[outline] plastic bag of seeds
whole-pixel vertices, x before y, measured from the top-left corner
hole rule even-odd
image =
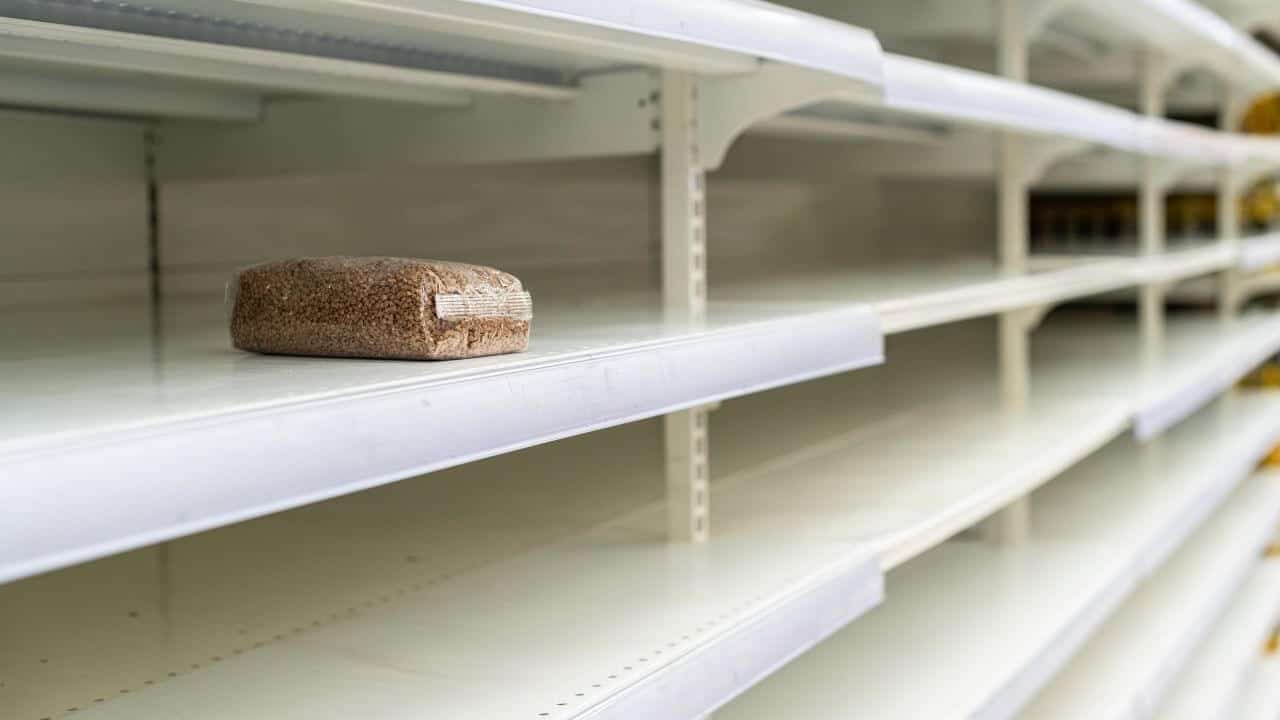
[[[432,260],[383,257],[320,257],[283,260],[240,269],[226,288],[230,329],[234,347],[260,353],[317,356],[402,359],[456,359],[525,351],[529,342],[532,300],[517,277],[490,267]]]

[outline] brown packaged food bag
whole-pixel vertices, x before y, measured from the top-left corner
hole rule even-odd
[[[518,278],[493,268],[461,263],[390,257],[322,257],[282,260],[241,269],[227,287],[231,337],[236,348],[262,353],[319,356],[401,359],[456,359],[524,351],[528,345],[533,304]]]

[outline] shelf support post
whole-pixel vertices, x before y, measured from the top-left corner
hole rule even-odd
[[[1163,254],[1166,244],[1165,203],[1171,175],[1166,171],[1162,158],[1144,157],[1139,193],[1140,256],[1149,257]],[[1151,365],[1160,355],[1164,344],[1166,288],[1162,282],[1150,282],[1139,287],[1139,318],[1141,354],[1144,365]],[[1172,67],[1167,57],[1153,49],[1147,48],[1142,59],[1139,103],[1142,114],[1147,117],[1158,118],[1165,116],[1165,94],[1172,72]]]
[[[1029,160],[1025,138],[1006,132],[999,135],[999,169],[997,193],[998,228],[998,259],[1003,274],[1020,275],[1027,271],[1029,250],[1028,213],[1030,181]],[[1021,411],[1027,406],[1030,393],[1030,331],[1024,309],[1001,313],[998,318],[999,374],[1001,400],[1010,410]],[[1028,25],[1024,16],[1025,0],[999,0],[999,71],[1005,78],[1025,83],[1028,73]],[[1023,497],[989,517],[980,527],[980,534],[988,541],[1003,544],[1013,544],[1025,541],[1030,532],[1030,502],[1028,497]]]
[[[1220,242],[1229,248],[1239,250],[1241,231],[1240,203],[1246,184],[1243,173],[1233,167],[1226,167],[1219,171],[1217,194],[1217,230]],[[1225,270],[1219,275],[1217,304],[1220,319],[1228,323],[1235,317],[1242,303],[1244,279],[1237,266]],[[1239,129],[1251,100],[1243,92],[1228,88],[1219,119],[1219,128],[1225,132],[1234,132]]]
[[[661,107],[662,288],[665,313],[669,320],[697,325],[705,322],[707,302],[706,273],[706,228],[705,177],[699,144],[698,81],[691,74],[675,71],[662,72]],[[709,459],[708,442],[709,408],[697,408],[668,414],[664,419],[668,537],[673,542],[705,542],[709,536]]]
[[[1240,242],[1241,224],[1239,205],[1243,189],[1239,174],[1232,168],[1223,168],[1219,174],[1217,209],[1217,230],[1220,242],[1229,248],[1238,248]],[[1220,274],[1218,285],[1218,305],[1219,317],[1226,322],[1234,318],[1241,304],[1243,279],[1238,268],[1232,267],[1224,270]]]

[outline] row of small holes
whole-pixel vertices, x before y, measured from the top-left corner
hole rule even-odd
[[[761,594],[756,596],[714,619],[702,626],[697,627],[692,635],[688,634],[684,635],[677,641],[665,644],[669,648],[675,648],[677,644],[687,642],[695,635],[700,634],[732,616],[739,614],[748,607],[760,601],[765,595]],[[544,711],[537,713],[537,718],[551,717],[552,712]],[[563,708],[568,706],[568,702],[555,702],[556,708]],[[607,680],[615,680],[619,678],[617,674],[607,675]],[[645,663],[649,661],[647,657],[638,658],[638,663]],[[623,672],[633,670],[633,666],[623,666]],[[602,683],[591,684],[591,688],[602,688]],[[574,696],[580,698],[586,695],[582,692],[575,692]],[[660,655],[664,652],[660,649],[654,651],[654,655]]]
[[[357,616],[362,608],[369,609],[379,604],[388,604],[394,597],[402,597],[412,592],[419,592],[431,586],[470,571],[484,563],[477,563],[470,566],[398,588],[394,592],[381,595],[375,600],[369,600],[341,611],[332,613],[324,620],[319,619],[311,621],[310,628],[319,628],[331,623]],[[255,641],[250,646],[231,649],[231,655],[237,656],[251,650],[260,649],[270,643],[282,641],[291,635],[298,635],[304,632],[304,627],[294,627],[287,633],[277,633],[268,640]],[[192,663],[187,671],[168,671],[163,679],[175,678],[186,672],[201,669],[200,663]],[[407,555],[404,560],[408,564],[416,564],[420,559],[415,555]],[[208,660],[209,665],[223,661],[223,656],[211,656]],[[78,713],[81,709],[78,705],[65,709],[64,714]],[[158,682],[152,678],[143,681],[142,686],[154,686]],[[140,613],[134,610],[128,612],[127,617],[136,619],[140,617]],[[93,704],[106,702],[105,696],[92,699]],[[131,693],[131,688],[122,688],[118,692],[122,695]],[[49,658],[39,658],[39,664],[49,664]],[[41,716],[36,720],[53,720],[52,716]],[[248,632],[241,627],[237,633],[244,636]],[[4,688],[4,682],[0,680],[0,688]]]

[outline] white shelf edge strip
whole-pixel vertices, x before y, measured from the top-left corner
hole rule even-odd
[[[1187,250],[1179,250],[1148,257],[1138,257],[1134,272],[1135,284],[1170,283],[1228,269],[1237,263],[1237,253],[1234,246],[1224,243],[1213,243],[1206,247]]]
[[[1229,716],[1233,720],[1277,720],[1280,716],[1280,659],[1273,655],[1269,655],[1257,661],[1250,670],[1244,686]]]
[[[1181,421],[1226,391],[1256,367],[1280,351],[1280,316],[1274,316],[1261,328],[1251,328],[1247,345],[1231,348],[1234,352],[1224,352],[1218,347],[1211,360],[1183,384],[1161,390],[1157,395],[1140,399],[1134,422],[1134,434],[1143,441],[1153,438]]]
[[[1089,510],[1127,482],[1139,483],[1140,491],[1121,495],[1125,507],[1148,500],[1159,487],[1151,479],[1116,475],[1111,463],[1073,469],[1047,487],[1037,506],[1048,514],[1058,509],[1064,518],[1083,515],[1097,527],[1055,523],[1048,535],[1034,536],[1026,545],[1004,549],[973,542],[952,542],[899,571],[912,579],[889,577],[888,602],[826,643],[823,647],[731,706],[724,720],[742,720],[780,716],[782,708],[793,708],[797,716],[897,718],[932,717],[948,711],[968,717],[1011,718],[1062,667],[1142,581],[1224,501],[1280,436],[1280,393],[1257,397],[1214,436],[1232,438],[1221,463],[1200,457],[1195,464],[1172,464],[1177,500],[1168,502],[1160,512],[1140,521],[1143,533],[1138,543],[1131,543],[1132,528],[1111,523],[1116,511],[1101,520]],[[971,640],[949,637],[946,632],[997,634],[991,624],[1007,621],[1037,639],[1008,646],[1007,636],[989,644],[979,665],[1000,668],[994,673],[955,670]],[[931,692],[910,703],[901,699],[900,667],[915,667],[932,679]],[[984,625],[964,621],[1002,603],[999,594],[1014,577],[1029,585],[1030,598],[1020,594],[1003,601],[1009,612],[986,613]],[[884,640],[902,633],[910,637],[899,641],[927,656],[915,662]],[[1047,576],[1055,579],[1049,586],[1068,585],[1051,602],[1034,599]],[[916,595],[929,577],[953,570],[962,576],[938,582],[937,591]],[[1086,491],[1068,504],[1051,504],[1057,493]],[[1207,447],[1196,433],[1208,427],[1184,429],[1181,436]],[[1025,655],[1000,663],[995,647]],[[1134,466],[1142,449],[1132,445],[1124,449]],[[947,610],[934,610],[931,604],[946,593]],[[1057,602],[1056,616],[1046,616],[1039,608]],[[1012,563],[1019,571],[1008,574],[999,562]],[[1020,612],[1025,607],[1037,615],[1033,622]],[[1210,467],[1222,471],[1206,475],[1198,471]],[[1213,417],[1203,416],[1197,422],[1212,424]],[[1235,430],[1244,431],[1244,440],[1235,440]],[[972,576],[983,579],[964,585]],[[1088,479],[1074,473],[1092,472]]]
[[[986,73],[974,72],[904,56],[885,54],[885,105],[890,109],[963,121],[977,125],[1012,129],[1033,134],[1075,138],[1130,152],[1141,151],[1139,118],[1132,113],[1068,94],[1012,81]]]
[[[1249,668],[1256,662],[1280,614],[1280,561],[1263,559],[1242,586],[1207,639],[1197,648],[1191,661],[1175,680],[1171,693],[1161,705],[1156,715],[1160,720],[1199,720],[1212,717],[1225,717],[1233,699],[1244,685]]]
[[[392,26],[559,52],[586,53],[618,62],[654,64],[714,74],[738,74],[751,71],[761,58],[856,79],[874,86],[881,85],[881,50],[874,35],[866,30],[767,3],[738,0],[704,0],[695,4],[674,0],[647,0],[621,5],[560,0],[437,0],[429,4],[400,0],[371,3],[354,0],[327,0],[300,5],[290,0],[256,0],[219,6],[222,19],[280,23],[307,26],[307,21],[324,21],[327,27],[339,26],[358,36],[361,26]],[[185,0],[156,0],[149,5],[161,9],[209,12],[205,3]]]
[[[10,580],[557,439],[883,362],[883,341],[875,314],[864,307],[755,324],[610,352],[593,352],[450,381],[162,425],[0,458],[0,523],[6,539],[0,546],[0,583]],[[184,482],[172,482],[173,472],[180,472]]]
[[[1239,258],[1239,268],[1245,272],[1255,272],[1276,264],[1280,262],[1280,233],[1270,233],[1263,235],[1245,238],[1241,243]]]
[[[486,718],[607,718],[702,717],[881,601],[883,579],[874,561],[851,545],[814,545],[820,552],[793,552],[776,536],[713,541],[704,545],[669,545],[660,539],[618,541],[606,532],[520,553],[491,565],[447,579],[415,595],[332,624],[304,632],[82,710],[84,718],[126,718],[258,716],[286,706],[309,717],[344,717],[354,708],[379,718],[408,710],[456,718],[470,712]],[[557,654],[566,642],[587,646],[591,662]],[[291,678],[254,683],[275,668],[287,668]],[[530,585],[514,597],[495,588],[510,588],[513,577]]]
[[[247,88],[301,91],[324,95],[342,94],[368,98],[408,101],[448,107],[464,107],[468,101],[465,91],[517,94],[552,100],[573,98],[574,89],[495,78],[469,76],[270,51],[6,18],[0,18],[0,57],[61,66],[204,81]]]
[[[1053,304],[1127,287],[1134,283],[1131,262],[1123,260],[1103,260],[1085,263],[1078,267],[1066,267],[988,282],[980,282],[946,291],[927,293],[901,299],[877,302],[873,306],[879,314],[884,332],[892,334],[960,320],[994,314],[1007,310],[1043,304]]]
[[[1217,514],[1196,536],[1117,611],[1064,670],[1028,708],[1027,718],[1076,718],[1088,706],[1090,718],[1149,718],[1177,675],[1258,560],[1259,554],[1271,537],[1280,514],[1280,477],[1273,472],[1256,475],[1225,509]],[[1179,593],[1180,605],[1165,597],[1160,606],[1194,613],[1187,626],[1171,628],[1138,611],[1160,591]],[[1130,674],[1137,685],[1106,689],[1090,684],[1096,674],[1110,670],[1101,661],[1140,663],[1128,672],[1113,676],[1119,680]],[[1161,655],[1144,658],[1134,655],[1135,648],[1110,646],[1120,642],[1142,642],[1149,633],[1157,633],[1168,639]],[[1214,585],[1207,585],[1196,578],[1183,577],[1190,568],[1216,572]],[[1106,697],[1111,714],[1099,705],[1098,697]],[[1119,625],[1127,622],[1143,622],[1151,626]],[[1092,652],[1105,653],[1105,659],[1091,658]]]

